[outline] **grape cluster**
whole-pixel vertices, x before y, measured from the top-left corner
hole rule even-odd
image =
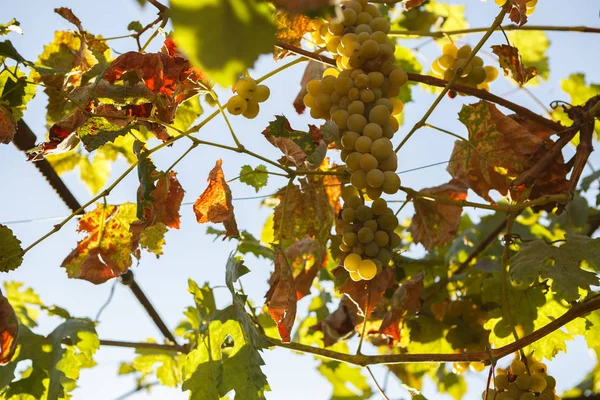
[[[255,80],[250,77],[244,77],[235,84],[236,95],[232,96],[227,103],[226,107],[230,114],[235,115],[240,115],[240,114],[249,119],[255,118],[258,114],[260,110],[259,104],[267,100],[270,95],[270,89],[265,85],[259,85]]]
[[[556,382],[554,378],[547,374],[547,369],[546,365],[531,357],[524,361],[517,358],[513,360],[509,368],[505,370],[499,369],[496,370],[495,385],[495,389],[489,389],[488,395],[488,399],[493,400],[560,400],[560,397],[555,394],[555,388]],[[485,399],[486,394],[484,391],[481,398]]]
[[[446,335],[446,339],[453,347],[457,353],[474,352],[479,352],[484,351],[489,342],[489,331],[482,326],[488,318],[487,312],[470,299],[460,299],[449,302],[446,308],[446,320],[453,325],[448,331]],[[453,364],[453,371],[458,374],[465,372],[469,368],[474,371],[480,372],[485,368],[485,364],[478,362],[458,362]]]
[[[469,45],[465,45],[460,48],[451,43],[444,45],[443,54],[432,63],[431,71],[434,76],[449,81],[452,77],[458,68],[462,68],[462,75],[457,79],[456,83],[466,86],[473,87],[480,89],[489,90],[489,83],[493,81],[498,77],[498,70],[492,66],[485,66],[482,58],[475,56],[471,62],[467,65],[467,59],[472,50]]]
[[[391,209],[387,206],[387,202],[381,198],[374,200],[370,206],[366,205],[356,189],[351,186],[346,186],[343,192],[344,206],[341,214],[343,222],[341,250],[346,254],[343,266],[349,273],[352,280],[356,281],[373,279],[382,268],[390,262],[392,257],[392,250],[400,244],[400,237],[394,231],[398,224],[398,220]]]
[[[526,4],[526,15],[531,15],[535,10],[536,5],[538,0],[529,0]],[[508,0],[495,0],[495,3],[499,6],[504,6],[507,1]]]

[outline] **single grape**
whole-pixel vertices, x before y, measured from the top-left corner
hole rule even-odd
[[[382,230],[377,230],[375,233],[374,238],[374,242],[380,247],[385,247],[389,242],[389,237],[388,233]]]
[[[530,365],[530,370],[531,374],[543,374],[547,373],[547,366],[543,363],[539,362],[535,362]]]
[[[303,102],[306,107],[312,108],[316,106],[316,101],[315,97],[310,94],[306,94],[303,98]]]
[[[375,105],[369,113],[369,120],[371,123],[375,123],[381,126],[384,126],[388,123],[390,115],[390,110],[384,105]]]
[[[365,251],[365,255],[372,258],[377,256],[379,249],[379,248],[376,243],[372,242],[364,245]]]
[[[531,375],[531,380],[530,389],[536,392],[541,392],[546,388],[547,384],[546,380],[543,375],[539,374],[533,374],[535,375]]]
[[[343,149],[346,149],[351,151],[355,149],[355,144],[356,140],[361,136],[357,133],[352,131],[346,131],[342,136],[341,142]]]
[[[341,79],[339,76],[334,84],[335,92],[336,93],[343,96],[343,95],[347,95],[349,91],[354,85],[354,83],[352,79],[347,77],[342,77]]]
[[[341,38],[337,36],[335,36],[328,40],[326,47],[327,51],[328,51],[334,55],[338,54],[337,49],[339,45]]]
[[[368,123],[365,127],[362,133],[363,135],[368,137],[373,141],[375,141],[383,136],[383,131],[381,127],[377,124],[373,123]]]
[[[521,395],[518,400],[535,400],[536,398],[535,394],[531,392],[526,392],[522,394]]]
[[[516,379],[516,383],[519,388],[520,389],[525,391],[530,389],[531,383],[531,375],[522,374],[518,375]]]
[[[376,57],[379,51],[379,43],[373,39],[369,39],[362,43],[362,46],[360,50],[360,54],[361,56],[367,58],[365,59],[370,59]]]
[[[520,397],[524,392],[523,390],[519,389],[516,383],[511,383],[509,386],[507,393],[509,396],[515,399],[519,399]]]
[[[347,127],[347,123],[349,118],[349,114],[348,111],[344,110],[337,110],[332,114],[331,118],[340,130],[346,129]]]
[[[515,375],[521,375],[526,373],[527,369],[525,363],[518,358],[515,358],[512,362],[510,367],[512,371]]]
[[[375,188],[368,186],[367,185],[366,192],[366,197],[367,195],[368,199],[373,200],[379,199],[382,194],[383,193],[381,188]]]
[[[552,390],[554,389],[556,385],[556,381],[555,378],[549,375],[546,375],[545,377],[547,384],[546,389]]]
[[[456,58],[465,59],[469,56],[472,50],[472,48],[468,45],[464,45],[458,50]]]
[[[388,194],[395,194],[399,189],[401,184],[399,176],[395,172],[389,171],[384,172],[384,176],[383,191]]]
[[[381,161],[385,161],[390,157],[393,152],[393,146],[389,138],[381,138],[374,141],[371,146],[371,153],[377,160]]]
[[[344,208],[344,210],[342,212],[342,217],[343,221],[349,223],[354,222],[356,218],[356,214],[354,209],[352,208]]]
[[[358,232],[357,236],[360,243],[367,244],[372,242],[374,238],[374,231],[367,227],[362,227]]]
[[[351,251],[353,247],[346,245],[343,241],[338,247],[341,252],[346,253]]]
[[[540,400],[555,400],[556,398],[554,394],[546,393],[541,393],[538,397],[537,399]]]
[[[329,110],[332,105],[331,96],[331,95],[324,93],[320,93],[316,98],[316,105],[317,107],[322,109]]]
[[[332,94],[335,90],[334,84],[335,85],[336,78],[332,76],[326,76],[322,78],[320,86],[320,91],[328,94]]]
[[[235,85],[236,93],[246,99],[251,98],[254,94],[257,88],[257,84],[255,80],[249,77],[244,77],[238,81]]]
[[[353,102],[359,99],[360,95],[360,91],[358,88],[354,87],[348,92],[348,98]]]
[[[379,261],[384,265],[388,265],[392,258],[392,257],[390,253],[387,249],[383,248],[379,248],[378,252],[376,256]]]
[[[481,57],[477,56],[475,56],[471,62],[471,65],[474,67],[483,67],[484,63],[483,59]]]
[[[363,199],[359,196],[352,196],[345,201],[345,206],[347,206],[356,209],[360,206],[362,206],[364,203]]]
[[[381,72],[375,71],[368,73],[369,83],[371,88],[380,88],[384,81],[384,76]]]
[[[365,29],[364,26],[368,27],[370,30],[369,34],[370,32],[371,34],[372,30],[367,24],[374,18],[367,12],[363,11],[357,15],[357,19],[356,24],[359,24],[358,25],[355,29],[355,33],[358,28],[362,31]]]
[[[357,270],[359,266],[362,261],[362,259],[361,255],[353,253],[352,253],[348,255],[347,255],[344,260],[344,268],[348,271],[357,271]]]
[[[384,180],[384,172],[378,169],[371,169],[367,174],[367,182],[368,186],[375,188],[379,188],[382,187]]]
[[[486,78],[485,82],[491,82],[497,79],[498,75],[498,70],[492,66],[485,66],[484,68],[486,72]]]
[[[230,98],[227,103],[226,107],[230,114],[235,115],[239,115],[245,112],[249,103],[240,95],[235,95]]]
[[[369,172],[376,169],[378,164],[378,161],[372,154],[366,153],[361,156],[360,163],[361,169],[365,171],[365,172]],[[371,185],[371,186],[375,187],[379,187],[377,186]],[[367,182],[369,182],[368,177],[367,178]]]
[[[366,172],[360,169],[358,169],[352,173],[350,181],[352,185],[358,189],[365,189],[367,186],[366,176]]]
[[[373,32],[381,32],[388,33],[390,29],[390,25],[386,18],[382,17],[376,17],[369,22],[369,26],[372,28]]]
[[[358,281],[362,280],[362,279],[358,273],[359,272],[354,271],[349,272],[349,274],[352,281],[358,282]]]
[[[482,83],[485,82],[487,75],[486,71],[484,67],[479,66],[477,67],[473,67],[468,77],[469,81],[474,84],[477,85]]]
[[[356,208],[357,216],[358,220],[363,222],[372,219],[373,216],[371,208],[365,205],[361,205]]]
[[[362,260],[358,268],[358,273],[360,277],[364,280],[370,280],[374,278],[376,276],[377,272],[377,267],[375,263],[371,260]]]
[[[316,97],[321,91],[320,87],[321,85],[321,81],[319,80],[312,80],[310,81],[309,81],[306,87],[308,92],[311,96]]]
[[[382,171],[386,172],[388,171],[395,172],[398,166],[397,156],[396,153],[392,153],[388,158],[381,162],[380,161],[379,167]]]
[[[351,8],[347,8],[343,10],[343,23],[345,27],[351,26],[355,24],[357,20],[357,12]]]
[[[341,196],[344,201],[346,201],[350,198],[354,196],[358,196],[359,194],[357,189],[349,185],[347,185],[343,187]]]
[[[394,232],[393,231],[390,235],[390,249],[392,249],[392,250],[398,247],[401,243],[401,239],[399,235]]]
[[[452,43],[447,43],[449,44],[444,45],[442,52],[444,55],[448,55],[454,58],[456,58],[456,57],[458,50],[457,46]]]
[[[371,36],[371,39],[376,40],[379,44],[383,44],[387,43],[387,34],[384,32],[378,31],[374,31]]]
[[[371,208],[373,212],[374,215],[379,216],[384,214],[387,210],[387,203],[385,199],[379,199],[377,200],[376,200],[372,203]]]
[[[355,147],[357,151],[364,154],[365,153],[369,153],[371,149],[372,142],[373,142],[369,137],[365,136],[360,136],[355,142]]]
[[[392,114],[394,116],[399,115],[403,110],[404,104],[401,100],[397,98],[392,98],[391,101],[393,105]]]
[[[455,60],[455,56],[444,54],[444,55],[437,59],[438,64],[441,68],[444,72],[445,71],[451,68],[454,64]]]
[[[343,243],[351,247],[355,245],[356,245],[357,241],[358,241],[357,234],[353,232],[347,232],[343,234]]]
[[[389,75],[389,79],[391,87],[400,87],[405,85],[408,80],[408,77],[405,71],[400,67],[397,67],[393,69]]]
[[[345,161],[348,168],[351,172],[353,172],[359,169],[360,169],[360,159],[363,155],[359,152],[354,152],[350,154],[349,154],[347,158],[343,161]]]
[[[370,228],[373,232],[377,231],[378,227],[376,220],[373,219],[369,219],[369,220],[363,222],[363,227],[365,227]]]
[[[363,11],[363,8],[360,2],[356,0],[353,0],[345,4],[345,7],[348,8],[353,9],[357,14]]]
[[[366,118],[362,115],[360,114],[354,114],[349,116],[347,123],[349,131],[350,130],[357,132],[362,132],[364,128],[367,124],[368,122]]]
[[[485,390],[482,393],[482,400],[493,400],[497,399],[497,393],[495,389],[488,389],[487,394]]]
[[[485,369],[486,365],[484,363],[480,362],[471,362],[470,365],[470,369],[475,372],[481,372]]]
[[[348,107],[348,111],[350,115],[355,114],[364,114],[365,108],[364,103],[358,100],[355,100],[350,103]]]
[[[270,96],[270,90],[268,86],[264,85],[258,85],[252,98],[258,102],[260,103],[266,101]]]
[[[398,225],[398,220],[396,216],[392,213],[386,213],[378,218],[378,225],[383,229],[389,232],[393,232],[394,230]],[[390,236],[390,242],[392,242],[392,236]]]
[[[364,103],[371,103],[375,100],[375,96],[372,90],[370,89],[362,89],[360,92],[359,99]]]
[[[369,3],[365,2],[363,5],[363,10],[367,12],[374,18],[381,17],[381,13],[379,9],[376,5]]]

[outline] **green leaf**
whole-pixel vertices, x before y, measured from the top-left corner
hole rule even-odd
[[[229,237],[226,239],[231,240],[235,239],[238,240],[238,246],[236,252],[242,254],[246,254],[250,253],[258,257],[262,257],[268,259],[274,259],[274,253],[272,249],[263,245],[260,241],[247,231],[243,230],[238,238]],[[226,231],[208,227],[205,233],[214,235],[218,238],[225,237]]]
[[[199,315],[201,323],[206,323],[209,319],[209,318],[217,309],[213,292],[207,281],[201,288],[197,283],[191,279],[188,279],[188,292],[192,294],[194,298],[195,305]]]
[[[360,368],[338,361],[326,360],[321,363],[317,370],[330,382],[333,387],[333,391],[330,398],[333,400],[356,400],[369,399],[373,394],[365,376],[361,372]]]
[[[566,79],[561,79],[561,87],[563,91],[567,93],[570,97],[569,103],[574,106],[581,105],[585,103],[589,99],[600,94],[600,84],[591,83],[590,85],[586,85],[585,75],[581,73],[572,74]],[[553,113],[553,117],[566,126],[570,126],[572,122],[562,108],[558,108]],[[595,129],[596,135],[600,135],[600,121],[596,120],[595,125]]]
[[[268,178],[267,169],[265,165],[261,164],[254,169],[249,165],[242,166],[240,174],[240,181],[250,186],[254,187],[257,193],[262,187],[267,185]]]
[[[518,285],[537,283],[538,278],[552,280],[550,286],[557,295],[568,301],[574,301],[580,298],[580,290],[589,291],[591,285],[598,285],[599,281],[595,273],[581,269],[582,262],[586,261],[592,266],[599,268],[596,264],[600,258],[600,239],[593,239],[584,236],[566,235],[566,243],[557,248],[542,241],[534,241],[523,245],[521,249],[511,260],[510,274],[511,280]]]
[[[15,68],[11,67],[11,71],[5,70],[0,73],[0,105],[7,105],[9,109],[9,114],[11,114],[14,120],[17,121],[21,119],[26,109],[27,103],[35,97],[36,89],[35,85],[26,82],[27,77],[20,68]],[[7,107],[2,107],[5,111]]]
[[[0,57],[7,57],[12,59],[20,63],[25,63],[26,59],[22,57],[14,47],[11,42],[7,40],[8,41],[4,41],[0,42]]]
[[[459,375],[452,372],[447,371],[443,364],[437,369],[436,375],[439,391],[441,393],[447,393],[451,395],[454,399],[459,400],[463,399],[466,394],[467,390],[467,385],[464,376]]]
[[[275,28],[272,18],[272,12],[267,4],[256,0],[209,0],[200,2],[191,0],[173,0],[170,5],[170,15],[174,28],[174,37],[177,44],[188,56],[192,63],[204,69],[209,76],[224,87],[232,86],[238,76],[248,69],[252,68],[259,55],[272,52],[275,41]]]
[[[128,30],[136,32],[140,32],[143,28],[142,24],[139,21],[135,20],[137,21],[132,21],[128,24],[127,29]]]
[[[178,352],[158,349],[136,349],[137,356],[133,359],[132,365],[135,370],[145,375],[153,373],[155,364],[160,364],[156,369],[155,374],[162,386],[174,387],[178,386],[181,382],[180,359],[181,357]]]
[[[518,48],[524,64],[528,66],[534,66],[537,70],[537,76],[527,83],[539,84],[539,79],[548,80],[549,76],[549,64],[548,57],[546,53],[549,47],[550,43],[545,33],[541,31],[511,31],[508,35],[510,41],[513,46]]]
[[[12,32],[17,32],[15,33],[23,34],[22,28],[20,26],[20,22],[13,18],[8,23],[4,24],[0,24],[0,36],[6,35]]]
[[[23,260],[21,242],[13,233],[11,229],[4,225],[0,225],[0,271],[3,272],[14,270],[22,264]]]
[[[466,6],[462,5],[455,5],[431,1],[424,6],[425,10],[434,14],[442,18],[442,23],[434,27],[434,30],[460,30],[468,28],[469,26],[465,17],[465,10]]]
[[[79,159],[80,178],[88,188],[91,194],[96,194],[104,187],[110,174],[111,166],[109,161],[102,154],[98,152],[94,155],[92,163],[89,158],[84,156]]]
[[[22,289],[24,284],[20,282],[8,281],[4,283],[5,292],[5,296],[13,308],[21,324],[29,327],[33,327],[37,326],[37,319],[39,315],[39,309],[43,304],[39,296],[30,288]]]
[[[113,142],[119,137],[128,134],[134,126],[130,125],[126,119],[117,120],[121,123],[119,123],[114,120],[110,122],[107,118],[101,117],[94,117],[87,119],[84,125],[77,129],[77,134],[83,143],[87,151],[93,151],[99,148],[109,142]]]

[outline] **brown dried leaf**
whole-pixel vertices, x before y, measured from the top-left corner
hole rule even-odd
[[[224,238],[229,237],[238,237],[239,233],[235,218],[231,192],[224,177],[222,169],[222,160],[218,159],[214,167],[208,175],[209,186],[196,201],[193,207],[198,223],[205,223],[209,222],[216,223],[223,223],[226,230]]]
[[[528,67],[525,67],[522,61],[518,48],[508,45],[492,45],[493,52],[499,57],[499,62],[504,71],[505,76],[509,76],[521,86],[533,78],[537,75],[537,68],[532,66]]]
[[[376,277],[369,281],[361,281],[355,282],[348,278],[340,289],[340,293],[348,295],[360,310],[360,315],[365,315],[368,319],[374,308],[383,302],[383,294],[393,281],[394,274],[392,269],[386,266]]]
[[[410,231],[413,237],[415,243],[421,243],[428,250],[435,246],[442,246],[454,240],[460,224],[460,219],[462,212],[462,207],[453,206],[430,200],[421,198],[415,198],[414,202],[415,214],[412,219],[410,227]],[[467,187],[466,183],[458,179],[452,179],[449,183],[439,186],[421,190],[420,193],[434,195],[456,200],[465,200],[467,197]]]
[[[414,276],[411,279],[400,284],[393,294],[390,309],[384,316],[379,331],[381,333],[389,336],[395,341],[401,340],[400,324],[401,320],[409,314],[414,314],[420,311],[422,303],[421,297],[424,287],[423,280],[425,273],[424,271]]]
[[[12,141],[16,132],[16,123],[10,114],[5,111],[3,106],[0,106],[0,143],[8,144]]]
[[[509,14],[509,18],[515,23],[519,26],[523,26],[527,22],[526,5],[529,0],[508,0],[511,4],[511,6]]]
[[[17,318],[14,310],[8,301],[0,291],[0,365],[4,365],[10,362],[16,350],[18,342],[19,326]]]
[[[292,328],[295,320],[297,303],[297,298],[294,277],[285,255],[280,247],[275,247],[275,269],[269,280],[270,287],[265,296],[269,313],[277,325],[279,333],[283,342],[289,342]]]
[[[322,63],[310,60],[308,63],[305,70],[300,83],[301,87],[300,91],[296,97],[293,104],[298,114],[302,114],[306,108],[303,101],[304,96],[308,93],[306,86],[312,80],[317,80],[321,79],[326,68]]]
[[[310,289],[315,278],[319,271],[325,266],[327,254],[326,247],[322,244],[308,237],[294,243],[285,249],[285,254],[292,270],[294,276],[297,299],[301,299],[310,293]]]
[[[293,15],[286,11],[281,10],[277,10],[274,15],[277,32],[276,35],[277,40],[295,47],[301,47],[301,40],[306,33],[310,31],[310,24],[311,20],[302,14]],[[279,48],[275,48],[274,55],[274,59],[281,59],[291,54],[287,51]]]
[[[344,295],[341,300],[338,309],[327,316],[324,320],[320,321],[310,329],[323,332],[324,337],[323,339],[325,347],[331,346],[340,340],[347,338],[347,336],[355,331],[355,327],[364,319],[359,316],[359,310],[355,303],[347,296]]]
[[[58,8],[55,8],[54,11],[56,13],[77,27],[79,31],[84,31],[80,19],[74,14],[70,8],[62,7]]]
[[[293,14],[300,13],[312,13],[317,12],[321,10],[334,4],[334,0],[306,0],[302,1],[294,0],[273,0],[273,2],[277,8],[282,8],[287,10]]]
[[[403,8],[408,11],[409,10],[412,8],[420,6],[424,1],[425,0],[403,0],[402,3]]]

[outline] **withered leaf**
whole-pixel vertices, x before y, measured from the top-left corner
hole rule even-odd
[[[424,1],[425,0],[402,0],[402,6],[403,6],[405,10],[409,10],[415,7],[417,7],[421,5]]]
[[[277,10],[274,15],[276,27],[276,34],[277,40],[295,47],[301,47],[301,40],[306,33],[310,31],[310,24],[311,20],[302,14],[293,15],[286,11],[282,10]],[[276,48],[274,54],[274,59],[281,59],[289,55],[288,51]]]
[[[285,9],[294,14],[297,13],[308,13],[312,14],[330,6],[334,4],[334,1],[330,0],[306,0],[302,1],[292,0],[273,0],[273,2],[277,8],[281,8]]]
[[[308,94],[307,88],[307,84],[312,80],[317,80],[321,79],[326,68],[322,63],[310,60],[307,64],[300,83],[301,88],[293,103],[294,107],[298,114],[302,114],[306,108],[303,100],[305,95]]]
[[[14,120],[10,114],[5,111],[3,106],[0,106],[0,143],[8,144],[12,141],[16,132],[16,124]]]
[[[383,299],[383,295],[386,290],[393,281],[394,272],[391,268],[386,266],[376,277],[369,281],[359,281],[355,282],[348,278],[344,284],[340,287],[340,293],[346,294],[358,307],[360,315],[364,315],[368,318],[371,314],[374,308],[382,303]]]
[[[401,340],[400,323],[405,316],[419,312],[422,304],[421,297],[424,287],[423,280],[425,273],[424,271],[401,283],[392,296],[390,310],[385,314],[381,324],[379,332],[389,336],[395,341]]]
[[[511,182],[530,165],[531,159],[542,145],[542,139],[531,133],[513,119],[506,116],[496,109],[496,105],[483,101],[469,105],[464,105],[459,115],[459,119],[467,128],[469,132],[469,141],[456,141],[447,171],[455,178],[465,181],[472,190],[485,199],[492,202],[489,191],[495,189],[503,195],[508,195]]]
[[[55,8],[54,11],[56,13],[77,27],[79,31],[84,31],[83,27],[82,26],[81,21],[73,12],[70,8],[62,7],[58,8]]]
[[[269,313],[277,325],[279,333],[283,342],[289,342],[292,328],[295,320],[297,305],[297,298],[293,272],[282,249],[279,246],[275,248],[275,258],[274,263],[275,269],[269,280],[270,287],[265,296]]]
[[[523,26],[527,21],[527,16],[526,12],[527,6],[527,2],[530,0],[507,0],[510,2],[509,17],[511,20],[519,26]]]
[[[298,301],[310,293],[310,289],[314,280],[318,273],[324,266],[326,262],[327,252],[324,245],[309,237],[304,238],[304,239],[297,241],[285,249],[285,254],[291,268],[294,277],[296,294]]]
[[[77,231],[88,233],[87,237],[80,241],[75,249],[66,257],[61,266],[66,269],[69,278],[84,279],[95,284],[99,284],[124,273],[132,265],[131,250],[131,244],[132,236],[130,230],[130,224],[135,218],[136,207],[132,202],[119,205],[106,205],[98,204],[94,211],[86,213],[80,220]]]
[[[341,300],[338,309],[329,315],[323,320],[315,325],[310,329],[323,332],[324,337],[323,339],[325,347],[331,346],[338,341],[346,338],[355,331],[355,327],[364,319],[359,316],[359,310],[356,305],[348,296],[344,295]]]
[[[435,246],[442,246],[454,240],[460,224],[460,219],[462,212],[462,207],[448,205],[422,198],[415,198],[414,202],[415,214],[412,219],[410,227],[410,231],[413,237],[415,243],[421,243],[428,250]],[[434,195],[448,198],[454,200],[465,200],[467,197],[467,187],[466,183],[458,179],[452,179],[449,183],[439,186],[421,190],[420,193]]]
[[[499,62],[504,71],[505,75],[510,77],[520,85],[523,85],[537,75],[537,68],[532,66],[526,68],[524,65],[520,54],[518,48],[508,45],[492,45],[493,53],[499,57]]]
[[[193,207],[198,223],[205,223],[209,222],[216,223],[223,223],[226,230],[225,237],[238,237],[239,233],[235,218],[231,192],[224,177],[222,169],[222,160],[218,159],[214,167],[209,174],[208,180],[209,184],[207,188],[196,201]]]
[[[18,342],[19,326],[17,317],[14,310],[4,295],[0,291],[0,365],[4,365],[10,362],[16,350]]]

